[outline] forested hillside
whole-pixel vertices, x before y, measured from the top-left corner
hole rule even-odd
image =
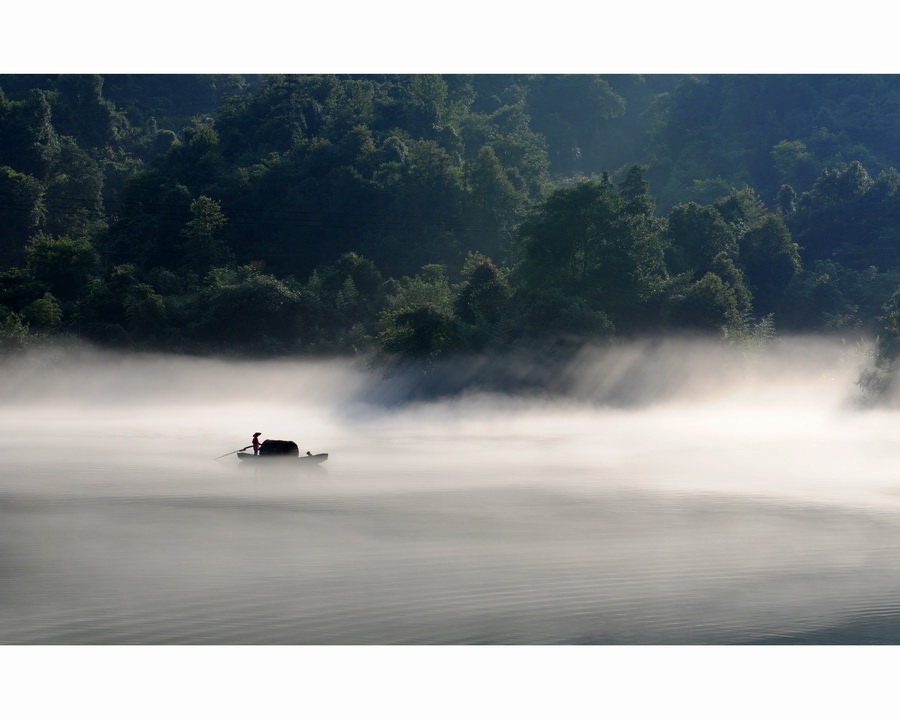
[[[884,334],[888,305],[900,283],[900,107],[900,77],[866,75],[599,76],[595,75],[154,75],[62,76],[0,75],[0,343],[9,350],[67,335],[108,346],[176,352],[262,355],[375,352],[431,359],[451,353],[555,345],[664,332],[707,332],[732,340],[771,330]]]

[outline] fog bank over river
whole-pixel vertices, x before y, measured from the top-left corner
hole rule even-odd
[[[900,638],[900,424],[895,410],[860,410],[856,382],[863,357],[861,349],[823,340],[784,340],[759,352],[723,345],[662,341],[586,350],[557,368],[515,357],[443,368],[433,374],[383,374],[347,360],[247,362],[54,350],[2,361],[0,420],[3,467],[0,490],[0,644],[227,644],[231,645],[570,644],[897,643]],[[235,457],[257,430],[266,438],[296,440],[301,450],[331,454],[317,471],[258,472]]]

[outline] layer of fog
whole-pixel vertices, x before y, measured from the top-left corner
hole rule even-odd
[[[241,464],[232,452],[248,445],[254,431],[266,438],[295,440],[303,451],[330,452],[331,492],[535,482],[580,491],[625,487],[677,492],[719,492],[787,496],[815,502],[837,499],[893,504],[898,430],[894,411],[860,408],[857,381],[867,348],[818,339],[787,339],[755,351],[716,343],[660,341],[584,350],[562,364],[515,356],[449,364],[430,372],[383,373],[360,361],[341,360],[248,362],[119,354],[58,348],[3,360],[0,400],[0,448],[9,463],[28,462],[29,478],[22,486],[39,487],[32,474],[41,467],[65,489],[79,484],[54,472],[68,461],[87,462],[115,486],[114,468],[142,463],[197,473],[196,484],[180,482],[194,491]],[[8,473],[2,486],[17,483]]]

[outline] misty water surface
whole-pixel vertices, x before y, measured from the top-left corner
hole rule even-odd
[[[421,392],[421,377],[383,374],[347,361],[237,362],[51,350],[3,362],[0,419],[0,642],[7,644],[551,644],[897,643],[900,639],[900,418],[891,410],[861,410],[855,403],[861,352],[840,343],[795,340],[756,353],[715,345],[663,342],[587,351],[546,377],[510,358],[504,372],[528,380],[518,392],[486,392],[470,382],[485,370],[468,366],[446,375],[448,387],[469,378],[469,392],[434,395],[442,377],[428,379],[431,400]],[[265,438],[296,440],[302,451],[329,452],[329,461],[312,472],[256,472],[228,453],[248,445],[255,430]]]

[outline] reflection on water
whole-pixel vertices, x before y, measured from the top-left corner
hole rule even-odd
[[[0,642],[7,644],[578,644],[897,643],[900,639],[898,432],[893,412],[849,409],[856,365],[839,346],[785,348],[771,362],[663,347],[655,357],[667,360],[649,370],[648,353],[583,356],[568,372],[569,394],[553,399],[483,393],[418,403],[376,402],[387,391],[377,376],[342,364],[237,364],[152,358],[88,357],[59,366],[36,362],[4,368],[12,378],[0,414],[0,440],[5,458],[0,487]],[[319,468],[273,473],[242,465],[235,455],[212,459],[247,445],[253,432],[298,442],[302,452],[330,452],[329,461]],[[262,389],[252,401],[241,387],[248,376]],[[655,380],[657,404],[641,390],[649,373]],[[621,397],[631,372],[640,384]]]

